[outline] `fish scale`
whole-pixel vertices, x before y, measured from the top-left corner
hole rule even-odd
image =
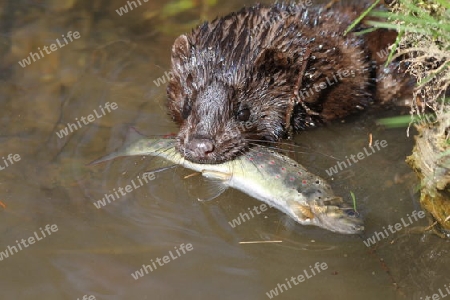
[[[297,191],[310,197],[314,197],[313,194],[315,194],[317,198],[329,196],[328,198],[333,198],[333,192],[329,184],[325,182],[322,178],[311,173],[305,168],[293,160],[272,150],[264,151],[271,155],[264,155],[261,149],[260,145],[256,150],[250,151],[246,156],[246,158],[260,168],[264,168],[267,174],[275,179],[283,181],[286,187]]]

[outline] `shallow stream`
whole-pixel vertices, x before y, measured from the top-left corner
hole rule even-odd
[[[255,2],[232,0],[211,5],[204,1],[140,1],[141,5],[121,16],[116,12],[127,1],[64,1],[4,0],[1,7],[0,40],[1,62],[0,101],[1,105],[0,196],[0,299],[216,299],[269,299],[270,290],[287,286],[275,299],[375,299],[429,299],[434,294],[450,295],[450,243],[422,230],[429,225],[427,218],[414,219],[413,212],[421,212],[417,191],[418,181],[404,159],[413,149],[413,130],[408,138],[405,129],[387,129],[376,125],[376,118],[395,115],[401,111],[371,111],[333,125],[302,133],[295,137],[296,160],[331,183],[335,192],[351,204],[350,192],[354,192],[358,211],[364,216],[366,229],[363,236],[348,236],[295,224],[279,211],[271,209],[234,228],[228,223],[260,202],[232,189],[210,202],[198,202],[192,192],[196,185],[196,179],[184,180],[189,171],[178,169],[158,173],[155,179],[104,207],[97,208],[93,203],[145,172],[160,166],[157,161],[145,157],[123,158],[98,166],[86,167],[90,161],[113,151],[123,143],[128,128],[132,125],[148,136],[175,133],[177,129],[168,116],[164,105],[167,74],[170,62],[170,50],[173,40],[203,19],[211,19]],[[329,168],[368,147],[370,133],[375,141],[386,141],[387,146],[331,176]],[[170,260],[136,279],[137,271],[168,254]],[[289,286],[286,279],[307,273],[305,281]],[[393,233],[385,230],[398,223],[402,225]],[[62,133],[68,123],[75,123],[68,132]],[[369,248],[367,238],[378,238]],[[311,272],[317,263],[325,268]],[[30,52],[40,55],[40,59],[30,57]]]

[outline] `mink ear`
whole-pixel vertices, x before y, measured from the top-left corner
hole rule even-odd
[[[180,35],[175,41],[172,47],[172,65],[178,65],[182,63],[187,60],[190,56],[191,49],[191,45],[186,35]]]

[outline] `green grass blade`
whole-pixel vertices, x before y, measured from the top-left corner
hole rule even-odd
[[[355,26],[371,11],[372,11],[375,6],[379,4],[380,0],[377,0],[365,11],[348,27],[344,33],[344,36],[348,34],[347,33],[354,29]]]
[[[355,32],[355,35],[358,36],[366,34],[377,30],[377,28],[371,27],[373,28],[368,28],[358,32]]]
[[[416,33],[420,33],[428,35],[430,35],[430,29],[423,28],[417,27],[413,27],[406,25],[397,24],[393,24],[375,21],[367,21],[367,24],[374,26],[378,28],[393,29],[393,30],[411,32]]]
[[[373,11],[370,16],[373,16],[385,18],[392,20],[398,20],[407,22],[413,24],[418,24],[426,26],[432,25],[436,25],[437,26],[442,25],[435,19],[431,17],[426,20],[421,18],[418,18],[414,16],[406,15],[402,15],[389,12],[379,11]]]
[[[416,124],[419,123],[426,124],[430,123],[435,122],[437,118],[434,114],[426,114],[422,116],[414,116],[413,118],[409,115],[392,117],[388,118],[379,119],[377,120],[377,124],[385,126],[391,128],[395,128],[408,127],[411,122]]]
[[[392,47],[388,57],[385,64],[386,68],[391,62],[393,57],[396,52],[398,47],[400,43],[400,41],[404,34],[404,31],[399,31],[398,35],[397,36],[396,40]]]
[[[439,21],[431,17],[429,18],[431,19],[426,20],[412,16],[404,15],[394,14],[390,12],[375,11],[371,13],[372,16],[381,17],[385,18],[390,20],[403,21],[412,25],[419,25],[424,27],[428,29],[430,29],[430,27],[434,27],[440,29],[450,31],[450,24],[446,24]]]
[[[350,190],[350,194],[352,198],[353,203],[353,207],[356,212],[357,212],[356,203],[356,198],[353,192],[351,191]]]
[[[379,119],[377,120],[377,124],[385,126],[391,128],[403,127],[407,127],[411,121],[411,117],[410,115],[406,115],[404,116],[400,116],[387,118]]]

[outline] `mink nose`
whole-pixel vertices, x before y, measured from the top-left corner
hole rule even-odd
[[[186,146],[186,150],[188,150],[194,157],[201,158],[206,158],[208,154],[214,151],[214,145],[212,140],[208,138],[193,138]]]

